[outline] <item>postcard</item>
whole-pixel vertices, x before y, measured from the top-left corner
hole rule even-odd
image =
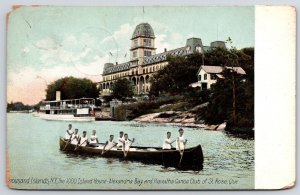
[[[276,189],[293,187],[295,180],[295,143],[267,145],[260,130],[273,126],[260,121],[268,103],[268,98],[257,98],[257,94],[264,94],[264,81],[267,85],[271,80],[263,81],[256,76],[263,74],[267,80],[269,72],[260,69],[276,71],[276,55],[273,61],[267,61],[271,55],[267,52],[281,47],[283,43],[287,43],[288,56],[280,55],[284,59],[289,59],[283,72],[288,80],[282,79],[282,85],[288,83],[283,94],[291,100],[289,105],[279,109],[285,109],[290,119],[279,124],[290,124],[284,137],[272,128],[275,141],[279,138],[284,142],[294,137],[294,107],[293,90],[295,78],[289,75],[294,71],[295,10],[288,6],[196,6],[192,7],[160,6],[109,7],[39,6],[15,6],[7,16],[7,135],[6,176],[7,186],[12,189],[57,190],[213,190],[221,189],[226,190]],[[277,155],[262,151],[279,148],[285,152],[286,162],[276,161],[271,166],[263,156],[273,159]],[[278,41],[263,41],[282,34],[281,30],[287,34]],[[275,19],[280,26],[268,21],[273,12],[280,20]],[[285,165],[280,171],[275,168],[276,163]],[[273,100],[280,99],[282,94],[276,94]],[[267,34],[273,28],[275,33]],[[273,79],[274,85],[280,81]],[[269,44],[266,51],[261,50]]]

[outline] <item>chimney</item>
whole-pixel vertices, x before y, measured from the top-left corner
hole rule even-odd
[[[167,52],[167,48],[164,48],[164,52]]]
[[[56,91],[56,101],[60,101],[61,99],[61,92],[60,91]]]
[[[116,65],[118,65],[118,62],[116,62]]]

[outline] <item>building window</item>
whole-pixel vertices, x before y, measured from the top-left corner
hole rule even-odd
[[[211,76],[210,76],[212,80],[216,80],[216,74],[211,74]]]
[[[133,51],[133,58],[136,58],[137,56],[137,51]]]
[[[151,51],[149,51],[145,50],[144,52],[144,56],[151,56],[152,55]]]
[[[137,47],[138,45],[138,40],[136,40],[138,39],[134,40],[134,47]]]
[[[204,74],[204,80],[207,80],[207,74]]]
[[[201,75],[198,75],[198,81],[201,81]]]
[[[152,47],[151,46],[151,40],[149,39],[144,39],[144,46]]]

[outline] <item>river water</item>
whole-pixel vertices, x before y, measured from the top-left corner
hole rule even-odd
[[[194,146],[201,143],[204,155],[204,169],[198,173],[191,171],[179,171],[172,169],[166,169],[159,165],[147,165],[137,162],[130,162],[98,157],[87,157],[67,155],[59,150],[59,136],[64,136],[66,130],[69,122],[59,121],[47,121],[37,117],[33,117],[31,114],[9,113],[7,116],[7,140],[10,171],[11,187],[22,189],[254,189],[254,140],[234,137],[223,132],[211,131],[193,128],[184,128],[185,132],[185,136],[188,140],[188,147]],[[103,121],[96,121],[92,122],[73,122],[73,128],[78,128],[80,133],[84,130],[91,134],[92,129],[96,129],[100,143],[106,141],[110,134],[114,134],[116,139],[120,130],[128,133],[131,138],[135,137],[135,145],[146,146],[161,146],[167,131],[171,131],[173,139],[177,136],[179,127],[168,125],[161,125],[140,123],[131,121],[125,122]]]

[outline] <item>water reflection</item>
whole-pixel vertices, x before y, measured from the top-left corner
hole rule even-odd
[[[247,140],[254,140],[254,131],[249,131],[251,130],[243,132],[239,132],[237,134],[236,132],[234,133],[229,131],[225,131],[226,135],[229,137],[239,138]]]
[[[106,164],[110,164],[114,163],[115,160],[111,158],[107,158],[106,160]]]

